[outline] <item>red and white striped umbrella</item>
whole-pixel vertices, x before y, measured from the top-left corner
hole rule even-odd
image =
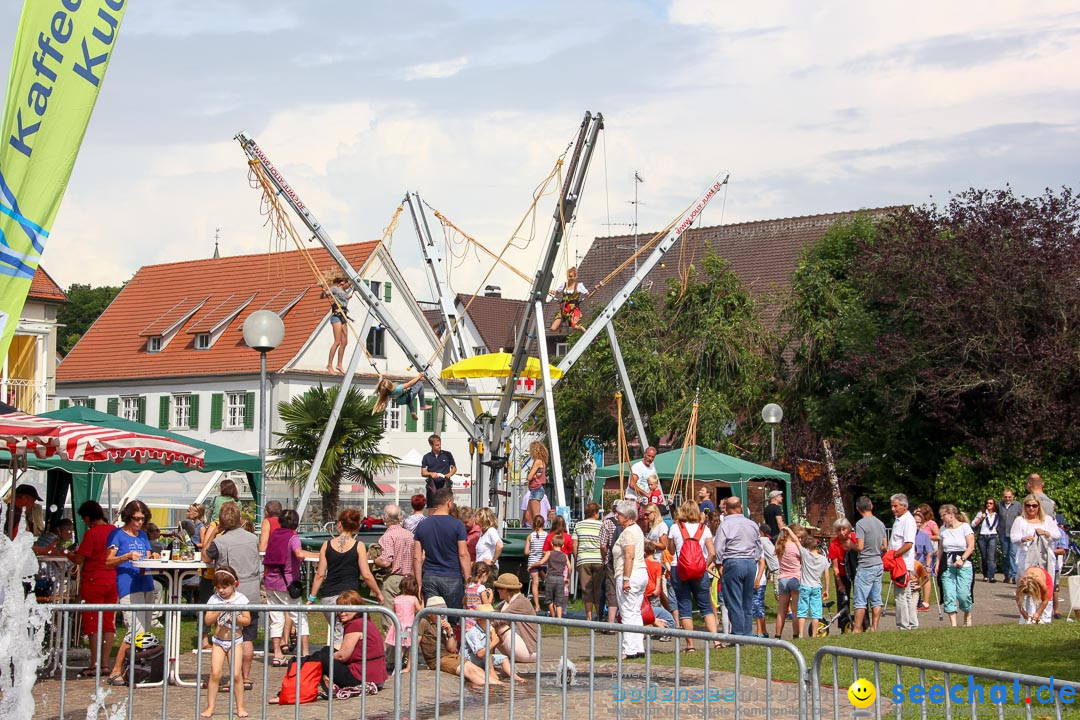
[[[178,461],[189,467],[203,467],[205,450],[169,438],[94,425],[57,420],[16,412],[0,415],[0,445],[5,445],[12,454],[31,453],[43,459],[58,454],[65,460],[88,462],[121,462],[129,459],[141,464],[155,459],[167,465]]]

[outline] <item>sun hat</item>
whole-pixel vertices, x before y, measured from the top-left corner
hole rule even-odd
[[[426,607],[430,608],[433,607],[448,607],[445,599],[440,596],[433,596],[427,599]]]
[[[485,603],[477,605],[477,612],[493,613],[495,611],[493,605]]]
[[[522,584],[515,574],[511,573],[502,573],[494,583],[495,588],[520,590],[522,588]]]
[[[42,499],[33,485],[29,484],[20,484],[15,489],[14,496],[28,496],[33,497],[35,501],[41,501]]]

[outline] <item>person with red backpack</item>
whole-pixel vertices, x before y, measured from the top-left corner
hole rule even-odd
[[[671,570],[671,580],[676,595],[680,622],[684,630],[693,630],[693,613],[695,606],[702,616],[707,632],[717,633],[717,624],[709,594],[710,579],[707,572],[708,561],[714,554],[712,534],[703,521],[702,515],[696,502],[688,499],[676,511],[675,522],[668,536],[669,551],[676,557]],[[685,648],[687,652],[695,650],[692,639],[687,639]]]

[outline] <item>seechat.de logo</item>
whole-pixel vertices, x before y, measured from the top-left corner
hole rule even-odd
[[[877,691],[874,684],[863,678],[859,678],[848,687],[848,697],[853,706],[860,709],[864,709],[873,704],[877,695]]]

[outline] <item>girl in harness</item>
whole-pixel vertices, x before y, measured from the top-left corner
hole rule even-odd
[[[564,320],[568,321],[572,329],[582,331],[586,329],[580,323],[581,316],[580,303],[582,299],[588,292],[587,288],[577,280],[577,267],[570,267],[567,271],[567,280],[557,288],[554,294],[559,297],[561,304],[560,310],[554,319],[550,328],[551,332],[557,332]]]
[[[422,381],[426,375],[422,372],[404,384],[397,383],[387,378],[380,379],[376,386],[378,398],[373,410],[374,413],[381,413],[392,399],[395,405],[408,407],[412,418],[416,420],[418,416],[418,411],[426,411],[432,409],[431,405],[425,404],[425,393]],[[414,409],[413,402],[414,398],[419,400],[418,406]]]
[[[331,306],[330,321],[333,334],[333,343],[329,352],[327,371],[332,374],[344,374],[343,357],[348,338],[346,325],[346,321],[351,319],[348,315],[347,309],[351,294],[350,284],[348,278],[336,274],[332,279],[329,289],[322,293],[322,297],[329,297]],[[336,353],[336,368],[334,363]]]

